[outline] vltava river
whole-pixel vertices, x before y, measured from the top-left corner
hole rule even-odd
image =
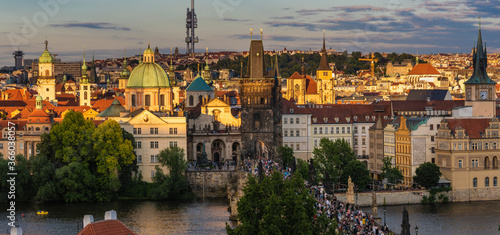
[[[77,234],[82,228],[83,218],[85,214],[92,214],[95,221],[103,220],[105,211],[112,209],[116,211],[118,219],[138,234],[225,234],[225,223],[228,222],[231,226],[235,226],[234,222],[229,221],[229,213],[227,210],[229,203],[223,199],[196,199],[194,200],[181,202],[175,201],[119,201],[103,203],[51,203],[38,205],[34,205],[30,203],[19,203],[16,207],[17,213],[25,213],[25,218],[18,218],[18,223],[22,228],[24,234]],[[3,204],[2,209],[0,223],[0,234],[10,234],[10,229],[7,225],[6,212],[7,207]],[[39,210],[44,210],[50,213],[43,216],[35,214]]]
[[[429,205],[406,205],[409,215],[409,220],[411,227],[411,235],[415,234],[415,226],[418,226],[418,235],[432,234],[447,235],[456,235],[460,234],[469,235],[479,235],[500,234],[498,230],[498,225],[500,225],[500,201],[486,201],[482,202],[467,202]],[[400,233],[402,220],[402,211],[404,206],[386,206],[386,219],[390,229],[395,232]],[[383,207],[379,205],[378,212],[383,224]],[[372,210],[368,208],[361,208],[369,212]]]

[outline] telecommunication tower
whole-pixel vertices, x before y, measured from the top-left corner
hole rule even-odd
[[[194,0],[191,0],[191,9],[187,8],[186,28],[186,32],[187,36],[186,35],[185,42],[187,43],[187,47],[186,54],[191,54],[194,58],[195,48],[195,43],[198,43],[199,40],[197,36],[195,36],[195,28],[197,28],[197,19],[194,8]]]

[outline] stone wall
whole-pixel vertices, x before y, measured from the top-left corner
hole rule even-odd
[[[187,175],[188,181],[195,196],[200,197],[207,197],[211,198],[222,197],[227,197],[227,191],[228,185],[233,177],[236,177],[236,172],[232,171],[188,171],[186,175]]]
[[[489,187],[487,188],[482,188],[460,189],[453,189],[450,194],[451,195],[450,197],[451,201],[457,202],[464,201],[473,201],[496,200],[500,200],[500,188],[498,187]]]
[[[412,191],[398,191],[376,192],[377,207],[383,206],[384,202],[384,197],[385,199],[386,205],[392,205],[415,204],[421,204],[422,196],[424,195],[428,196],[430,194],[424,190],[416,190]],[[362,193],[358,193],[358,199],[357,199],[359,206],[363,207],[364,206],[372,206],[372,192],[364,192]],[[346,201],[346,193],[339,194],[335,194],[340,201]],[[353,200],[356,201],[356,193]]]

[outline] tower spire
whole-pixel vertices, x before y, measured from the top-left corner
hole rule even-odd
[[[48,41],[46,38],[45,43],[45,50],[48,50]]]
[[[323,29],[323,45],[322,49],[323,53],[326,52],[325,41],[325,31],[327,30]]]

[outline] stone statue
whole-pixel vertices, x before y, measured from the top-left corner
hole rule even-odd
[[[374,218],[378,218],[378,212],[377,203],[376,194],[374,190],[372,193],[372,214]]]
[[[353,185],[352,180],[350,176],[349,175],[348,184],[348,189],[346,195],[346,202],[350,204],[354,204],[355,203],[354,200],[354,183]]]
[[[310,161],[309,170],[309,184],[312,185],[317,185],[316,178],[316,173],[313,161],[313,159],[308,160]]]
[[[198,159],[197,164],[198,166],[203,165],[208,165],[209,163],[207,158],[207,154],[205,150],[205,143],[203,143],[203,147],[201,157]]]
[[[408,212],[405,206],[402,213],[403,215],[402,221],[401,228],[402,226],[401,235],[410,235],[410,230],[409,217]]]

